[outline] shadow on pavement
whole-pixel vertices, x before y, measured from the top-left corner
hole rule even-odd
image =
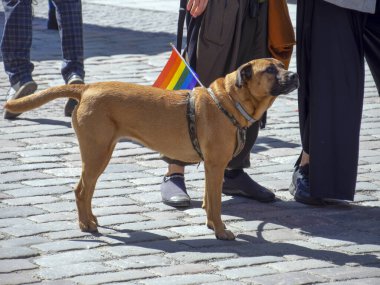
[[[85,58],[126,54],[132,55],[137,54],[153,55],[165,52],[170,51],[169,42],[175,42],[176,36],[175,34],[163,32],[146,32],[128,29],[105,26],[99,26],[84,23],[84,54]],[[46,29],[46,19],[35,17],[33,19],[33,40],[31,52],[31,61],[56,60],[61,60],[62,56],[61,51],[60,40],[58,31]],[[0,30],[3,31],[4,19],[4,13],[0,12]],[[2,60],[1,54],[0,60]]]
[[[144,231],[124,230],[111,229],[114,233],[102,235],[98,234],[94,237],[106,237],[119,243],[110,246],[123,246],[128,245],[162,251],[173,254],[210,253],[228,253],[235,254],[241,257],[250,257],[273,256],[277,257],[290,256],[297,256],[329,262],[335,265],[356,264],[363,266],[380,268],[380,260],[376,254],[372,254],[371,247],[376,247],[380,245],[380,228],[377,220],[380,215],[380,207],[366,207],[355,205],[341,207],[337,206],[321,207],[299,207],[300,203],[290,208],[288,204],[297,202],[280,202],[269,204],[263,204],[252,201],[244,202],[243,198],[239,198],[243,203],[237,204],[232,201],[223,204],[223,214],[243,218],[238,224],[246,222],[249,228],[245,231],[231,228],[237,235],[237,241],[221,241],[214,238],[211,230],[209,237],[195,237],[191,239],[185,239],[171,240],[165,236]],[[295,239],[292,235],[293,231],[300,234],[306,239]],[[330,243],[331,251],[317,244]],[[289,242],[286,242],[287,237],[283,235],[285,228],[289,231]],[[276,229],[282,230],[278,237],[275,236]],[[253,229],[252,223],[256,225]],[[310,239],[315,239],[311,243]],[[337,245],[332,245],[335,241]]]

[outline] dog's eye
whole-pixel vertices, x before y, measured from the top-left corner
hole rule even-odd
[[[272,65],[268,67],[265,71],[268,73],[272,74],[276,74],[277,72],[277,68],[276,70],[275,66]]]

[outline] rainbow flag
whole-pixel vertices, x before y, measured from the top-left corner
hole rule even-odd
[[[172,52],[169,59],[164,68],[152,86],[156,87],[169,90],[192,89],[196,86],[197,82],[198,82],[202,85],[199,81],[196,74],[190,67],[183,58],[174,46],[172,46]]]

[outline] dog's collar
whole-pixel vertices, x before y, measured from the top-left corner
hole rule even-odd
[[[211,88],[207,88],[207,90],[210,95],[219,108],[220,109],[228,116],[235,126],[239,126],[240,127],[239,123],[237,122],[235,118],[230,115],[221,105],[219,101],[216,97],[214,93]],[[257,122],[257,120],[251,117],[245,110],[239,102],[235,102],[235,106],[236,108],[240,113],[249,123],[250,124]]]

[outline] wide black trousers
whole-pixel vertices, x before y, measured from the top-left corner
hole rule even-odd
[[[380,37],[378,22],[379,8],[375,15],[367,14],[339,7],[321,0],[297,0],[297,68],[300,78],[300,87],[298,91],[300,130],[303,150],[310,155],[310,164],[309,173],[311,194],[315,197],[354,200],[359,152],[359,140],[364,94],[364,57],[365,53],[375,79],[379,78],[380,46],[375,44]],[[368,34],[372,34],[372,39],[364,38]]]

